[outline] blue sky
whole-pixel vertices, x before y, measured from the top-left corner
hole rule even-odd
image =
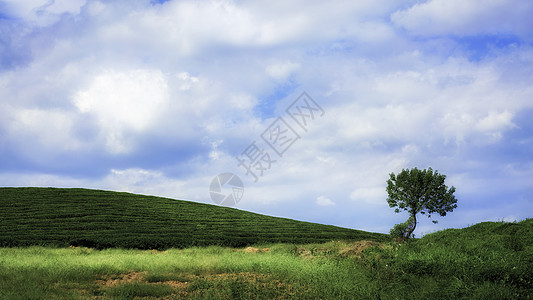
[[[266,214],[366,230],[383,232],[407,218],[387,206],[385,188],[389,173],[412,167],[431,168],[447,175],[447,183],[457,188],[458,208],[434,226],[425,216],[417,230],[419,234],[491,220],[520,220],[533,215],[533,29],[533,2],[527,0],[325,1],[184,1],[0,0],[0,186],[82,187],[133,192],[210,203],[209,186],[215,176],[226,171],[238,175],[244,183],[244,195],[237,208]],[[280,117],[300,137],[279,157],[261,136]],[[273,160],[256,182],[237,161],[254,141]],[[305,91],[325,113],[309,119],[305,131],[295,123],[286,109]]]

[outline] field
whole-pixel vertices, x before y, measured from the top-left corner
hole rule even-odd
[[[172,199],[108,191],[81,189],[43,188],[0,188],[0,247],[25,246],[37,245],[63,247],[71,245],[101,249],[115,247],[145,249],[159,249],[214,245],[234,247],[241,247],[261,242],[274,243],[303,243],[326,242],[332,240],[355,240],[368,239],[378,241],[387,240],[387,235],[262,215],[231,208]]]
[[[1,188],[0,235],[0,299],[348,299],[532,299],[533,291],[533,218],[514,223],[494,222],[481,223],[462,229],[450,229],[430,234],[399,245],[380,234],[264,216],[227,208],[175,200],[122,193],[74,189]],[[173,233],[179,237],[165,242]],[[194,241],[201,238],[198,246]]]
[[[533,218],[517,223],[481,223],[465,229],[440,231],[402,245],[366,241],[352,242],[339,241],[316,244],[266,244],[243,248],[233,248],[216,246],[169,249],[165,251],[113,249],[100,250],[75,247],[65,248],[29,247],[0,249],[0,299],[130,299],[136,297],[142,299],[376,299],[531,299],[533,286]]]

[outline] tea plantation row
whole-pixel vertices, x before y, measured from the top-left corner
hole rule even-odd
[[[83,189],[45,188],[0,188],[0,247],[39,245],[56,246],[82,246],[94,248],[109,248],[113,247],[147,249],[215,245],[237,247],[263,242],[317,243],[333,240],[358,240],[365,239],[377,241],[387,240],[387,235],[262,215],[230,208],[187,201],[117,192]]]

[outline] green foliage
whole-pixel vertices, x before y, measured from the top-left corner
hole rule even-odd
[[[414,224],[414,218],[410,217],[406,222],[394,225],[394,226],[390,231],[390,235],[393,239],[400,240],[404,240],[404,239],[408,238],[408,234],[411,228],[413,228]]]
[[[146,283],[133,282],[135,283],[127,283],[121,284],[115,287],[110,288],[105,291],[104,295],[110,297],[118,299],[132,299],[135,297],[162,297],[170,295],[174,293],[174,289],[168,285],[157,285]]]
[[[6,247],[38,245],[86,247],[100,249],[118,247],[122,248],[159,249],[215,245],[239,247],[261,242],[273,243],[280,242],[312,243],[334,240],[357,240],[366,239],[382,241],[387,239],[386,235],[338,227],[267,216],[231,208],[172,199],[106,191],[81,189],[43,188],[0,188],[0,246]]]
[[[261,244],[258,248],[270,248],[267,252],[251,253],[236,249],[215,246],[173,249],[163,252],[117,249],[104,250],[68,248],[57,249],[40,247],[18,248],[0,248],[0,299],[93,299],[98,297],[121,299],[147,298],[182,299],[455,299],[530,299],[533,288],[533,243],[533,218],[515,223],[484,222],[464,229],[450,229],[426,235],[420,239],[401,244],[373,243],[363,251],[360,257],[342,255],[343,250],[363,243],[334,242],[306,244]],[[98,279],[119,279],[131,273],[144,274],[135,281],[118,282],[115,286],[98,283]]]
[[[442,216],[446,216],[447,212],[453,211],[457,206],[457,200],[454,195],[455,187],[448,188],[445,184],[446,176],[432,170],[431,168],[422,170],[414,168],[409,170],[404,169],[397,175],[391,172],[386,188],[388,195],[387,202],[392,209],[396,207],[395,212],[398,213],[403,209],[409,213],[411,221],[407,220],[408,226],[399,223],[393,230],[397,233],[403,229],[408,230],[404,233],[405,239],[409,238],[416,228],[417,221],[416,217],[418,213],[431,217],[431,215],[436,213]]]
[[[401,246],[396,262],[401,269],[421,276],[426,275],[436,276],[440,278],[457,277],[467,283],[480,283],[489,282],[493,284],[513,287],[519,290],[533,288],[533,274],[529,271],[533,266],[533,247],[515,247],[516,243],[523,245],[533,237],[533,218],[517,223],[499,223],[485,222],[462,230],[450,229],[424,236],[421,240]],[[521,232],[519,237],[512,232]],[[515,241],[509,245],[510,239]]]

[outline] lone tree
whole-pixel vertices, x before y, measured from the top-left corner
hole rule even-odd
[[[387,202],[391,208],[396,207],[395,212],[398,213],[402,210],[406,210],[410,215],[409,219],[404,223],[395,225],[390,234],[402,241],[409,239],[416,228],[417,222],[417,214],[427,214],[430,219],[431,214],[437,213],[441,216],[446,216],[447,212],[450,212],[457,207],[457,200],[454,195],[455,187],[448,188],[444,183],[446,176],[432,170],[431,168],[422,170],[415,168],[409,170],[404,169],[397,175],[390,173],[390,178],[387,182],[387,191],[388,195]],[[437,221],[432,222],[437,224]]]

